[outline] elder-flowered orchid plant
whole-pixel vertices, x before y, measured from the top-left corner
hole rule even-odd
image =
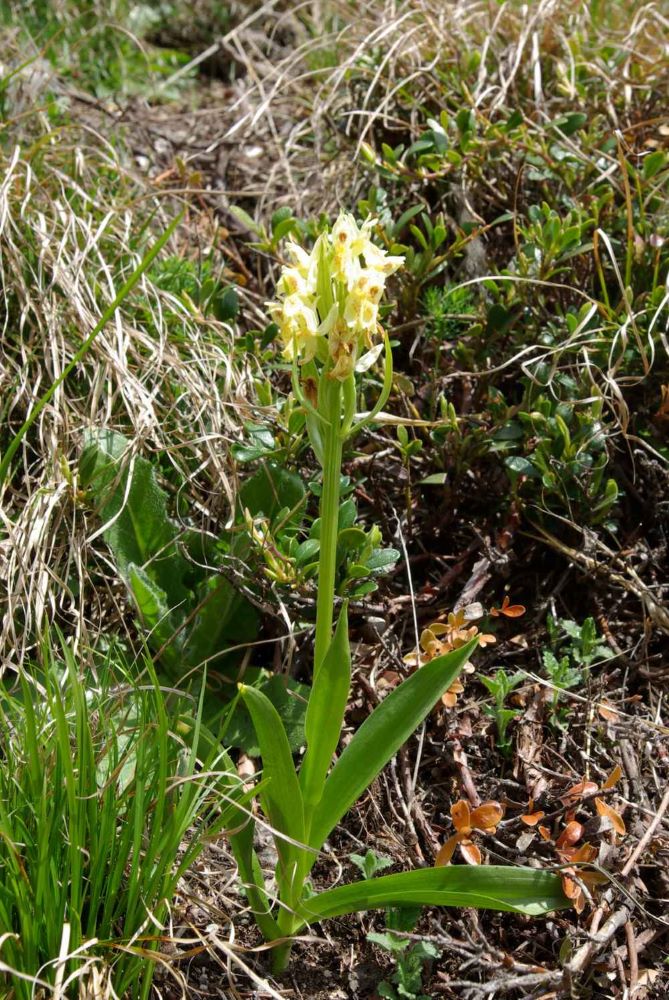
[[[351,665],[346,602],[342,603],[334,629],[335,581],[342,454],[345,441],[376,417],[388,399],[393,382],[390,343],[379,322],[379,306],[387,280],[402,264],[402,258],[390,255],[373,242],[374,220],[358,225],[351,215],[341,214],[330,232],[320,235],[310,253],[295,244],[288,245],[289,265],[284,266],[270,311],[279,328],[286,356],[292,361],[293,389],[304,410],[311,443],[323,470],[319,564],[313,680],[305,717],[305,747],[299,768],[294,763],[284,725],[276,709],[261,691],[240,684],[240,694],[252,718],[262,757],[262,779],[257,788],[263,820],[273,831],[277,854],[275,899],[270,898],[254,847],[255,816],[240,810],[230,839],[252,912],[266,941],[273,945],[274,971],[286,968],[293,937],[311,923],[346,913],[391,906],[435,905],[481,907],[538,914],[569,904],[557,875],[528,868],[451,866],[428,868],[368,879],[314,893],[310,878],[312,868],[338,823],[455,682],[482,638],[456,621],[457,641],[447,644],[444,636],[434,636],[442,647],[430,649],[430,655],[376,707],[335,760],[350,691]],[[374,408],[367,414],[357,413],[357,377],[385,352],[383,386]]]

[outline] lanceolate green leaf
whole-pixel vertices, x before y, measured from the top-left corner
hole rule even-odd
[[[184,605],[188,598],[188,590],[185,581],[190,566],[176,547],[180,528],[167,514],[167,494],[158,484],[154,467],[148,460],[139,455],[128,461],[129,440],[119,433],[111,430],[96,430],[87,434],[85,447],[80,458],[80,473],[82,485],[90,489],[96,501],[100,516],[106,525],[104,536],[113,553],[120,572],[127,579],[130,566],[140,566],[166,595],[168,607],[173,610]]]
[[[350,688],[351,662],[348,634],[348,618],[346,604],[342,609],[332,642],[321,665],[316,671],[306,713],[305,732],[307,748],[304,756],[299,778],[307,808],[316,805],[322,796],[326,776],[339,741]]]
[[[516,868],[508,866],[468,866],[463,865],[424,869],[379,877],[335,888],[316,895],[304,902],[301,913],[306,923],[359,911],[391,906],[430,905],[481,908],[537,915],[571,905],[563,892],[560,877],[552,873],[528,868]]]
[[[229,839],[238,868],[239,877],[243,885],[257,924],[266,940],[271,940],[280,936],[280,931],[270,912],[270,904],[267,896],[263,874],[254,847],[255,822],[251,808],[243,808],[241,804],[232,803],[228,810]],[[230,773],[234,773],[233,763],[224,751],[222,757],[223,765]],[[257,785],[251,794],[256,795]]]
[[[269,699],[257,689],[240,685],[240,693],[253,721],[262,755],[264,787],[260,795],[262,806],[269,823],[281,834],[300,844],[305,841],[303,798],[295,770],[288,740],[281,718]],[[300,853],[299,848],[282,837],[276,836],[277,850],[286,874]]]
[[[479,640],[475,639],[464,646],[434,659],[420,668],[392,692],[364,722],[342,754],[326,782],[324,792],[310,831],[309,844],[319,850],[333,828],[416,729],[457,677]]]
[[[178,629],[178,624],[169,607],[166,594],[142,568],[133,564],[128,565],[128,582],[137,606],[143,626],[149,631],[151,647],[161,650],[161,658],[165,666],[176,671],[182,664],[178,643],[172,642]]]

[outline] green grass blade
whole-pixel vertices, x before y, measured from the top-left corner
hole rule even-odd
[[[327,779],[322,797],[312,823],[308,844],[318,850],[335,826],[429,713],[443,693],[450,687],[478,643],[476,638],[461,648],[437,657],[423,666],[396,688],[367,718],[344,751]]]
[[[303,844],[305,839],[304,822],[304,807],[301,789],[295,770],[288,740],[281,718],[269,699],[257,689],[240,685],[241,696],[251,716],[257,735],[263,761],[263,777],[267,782],[260,794],[263,809],[271,825],[281,834]],[[281,861],[284,873],[288,874],[298,856],[299,849],[281,837],[276,837],[277,850]]]
[[[307,812],[318,803],[322,796],[327,773],[338,744],[349,694],[351,671],[347,607],[343,606],[332,642],[320,667],[316,671],[307,709],[305,722],[306,750],[300,771],[299,779]]]
[[[302,914],[306,923],[325,918],[391,906],[429,905],[478,908],[521,913],[535,916],[572,905],[564,894],[559,875],[535,869],[506,866],[467,866],[461,865],[417,870],[379,877],[335,888],[316,895],[302,905]]]

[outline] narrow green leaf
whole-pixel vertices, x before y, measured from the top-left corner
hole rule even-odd
[[[393,238],[397,239],[408,222],[425,209],[422,203],[411,207],[402,214],[392,228],[392,234]]]
[[[312,847],[319,849],[331,831],[433,708],[437,701],[456,679],[478,642],[475,638],[463,647],[436,658],[423,666],[391,692],[364,722],[342,754],[327,780],[322,798],[312,824],[309,841]]]
[[[281,718],[269,699],[261,691],[244,685],[239,685],[241,696],[251,716],[258,737],[263,763],[263,777],[266,783],[260,794],[261,803],[268,820],[278,833],[300,843],[304,843],[304,809],[301,789],[295,770],[288,740]],[[281,862],[286,874],[296,859],[299,849],[278,835],[275,840]]]
[[[233,797],[227,808],[226,824],[231,848],[238,866],[239,877],[244,887],[256,921],[267,941],[279,936],[279,929],[270,912],[270,904],[267,896],[264,878],[254,847],[255,820],[251,809],[247,808]],[[235,768],[227,753],[223,750],[221,758],[224,769],[230,774],[235,774]]]
[[[506,866],[482,866],[478,867],[459,865],[424,869],[374,878],[339,887],[317,894],[304,902],[301,913],[305,923],[359,911],[365,911],[390,906],[433,905],[463,908],[468,907],[516,912],[536,916],[571,905],[563,891],[560,876],[536,869]]]
[[[246,211],[237,205],[229,205],[229,211],[242,226],[258,237],[262,237],[264,234],[262,229]]]
[[[348,630],[347,603],[342,608],[333,639],[321,665],[316,671],[307,709],[305,727],[306,742],[307,746],[300,772],[299,779],[306,805],[313,807],[320,801],[329,767],[338,744],[350,688],[351,664]]]
[[[127,567],[127,579],[138,609],[142,624],[150,632],[150,641],[153,648],[162,649],[161,658],[167,669],[178,669],[181,664],[181,656],[178,642],[173,642],[178,624],[178,616],[172,616],[166,594],[142,568],[131,563]]]

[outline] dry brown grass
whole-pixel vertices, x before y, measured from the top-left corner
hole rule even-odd
[[[196,505],[201,523],[226,521],[235,500],[228,459],[228,444],[237,439],[249,384],[250,364],[233,357],[234,330],[187,308],[181,300],[156,286],[149,273],[95,342],[74,376],[61,386],[37,420],[15,460],[13,474],[2,495],[1,577],[7,588],[3,602],[0,647],[4,664],[15,667],[34,647],[46,623],[57,622],[89,642],[107,612],[123,616],[116,604],[114,578],[100,543],[100,529],[77,493],[77,461],[84,429],[103,426],[119,429],[132,439],[131,453],[161,453],[180,473],[186,494]],[[116,135],[111,143],[99,127],[71,116],[53,125],[42,88],[43,108],[23,108],[8,124],[0,157],[0,277],[3,307],[1,390],[5,446],[40,396],[61,373],[151,242],[181,207],[177,199],[163,197],[135,168]],[[196,257],[221,236],[210,213],[191,209],[164,254]],[[20,109],[28,86],[35,88],[35,74],[31,69],[11,96]]]

